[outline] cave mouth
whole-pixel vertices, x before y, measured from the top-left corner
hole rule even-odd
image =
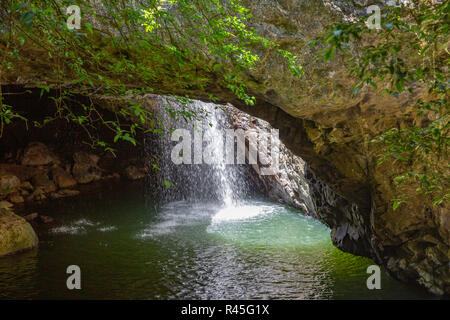
[[[38,210],[55,219],[56,223],[39,228],[40,247],[25,253],[0,259],[0,298],[13,299],[106,299],[325,299],[418,298],[429,297],[425,293],[398,282],[383,272],[381,281],[386,289],[381,292],[371,291],[366,288],[367,266],[374,264],[372,260],[344,253],[331,244],[329,229],[300,210],[272,201],[255,180],[255,176],[251,166],[225,165],[219,162],[213,165],[174,165],[170,158],[173,142],[168,135],[158,145],[163,155],[162,172],[157,181],[169,180],[178,187],[160,189],[155,186],[155,177],[148,177],[145,186],[140,182],[132,183],[114,180],[100,185],[100,191],[84,193],[77,197],[49,201]],[[210,108],[213,119],[205,120],[206,133],[210,141],[217,142],[228,124],[227,114],[211,105],[195,101],[197,108]],[[66,287],[66,268],[70,265],[79,265],[83,273],[83,290],[69,291]],[[48,144],[56,138],[44,133]]]

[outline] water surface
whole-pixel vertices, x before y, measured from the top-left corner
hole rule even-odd
[[[0,298],[5,299],[292,299],[401,299],[434,298],[421,290],[398,282],[382,271],[382,290],[369,291],[366,286],[366,267],[373,264],[372,260],[344,253],[334,247],[330,240],[329,229],[319,222],[281,205],[261,200],[246,200],[239,207],[225,208],[219,203],[203,203],[173,202],[159,208],[138,194],[122,191],[114,195],[86,199],[82,198],[66,200],[46,209],[46,214],[56,217],[57,223],[40,232],[40,247],[36,250],[0,259]],[[82,273],[82,289],[70,291],[66,287],[66,268],[70,265],[79,265]]]

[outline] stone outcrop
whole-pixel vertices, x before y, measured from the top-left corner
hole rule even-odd
[[[51,169],[51,174],[53,178],[54,183],[60,188],[71,188],[75,186],[76,186],[77,182],[72,176],[70,173],[61,168],[57,166],[56,166]]]
[[[307,164],[284,145],[281,141],[277,140],[279,164],[275,174],[271,175],[261,175],[259,169],[263,166],[259,162],[253,166],[264,185],[267,196],[271,199],[299,209],[305,213],[320,220],[332,229],[331,237],[334,244],[345,251],[365,256],[371,247],[370,240],[370,229],[366,223],[367,221],[361,218],[361,213],[356,205],[347,201],[336,193],[326,184],[316,177]],[[246,133],[254,131],[267,132],[274,128],[268,122],[251,116],[238,110],[231,105],[227,105],[226,110],[230,113],[235,129],[243,129]],[[246,138],[246,155],[248,156],[249,139]],[[260,139],[256,143],[261,144]]]
[[[18,177],[14,175],[10,174],[8,174],[0,176],[0,195],[6,195],[12,193],[13,193],[18,189],[20,185],[20,181]]]
[[[392,178],[403,168],[397,163],[377,164],[377,147],[370,143],[374,137],[391,127],[404,127],[412,124],[421,125],[421,121],[411,106],[421,93],[407,94],[395,98],[365,87],[356,97],[352,97],[352,86],[355,82],[346,70],[344,60],[339,56],[329,63],[324,63],[317,55],[317,51],[308,47],[308,43],[330,23],[343,18],[348,19],[365,11],[365,6],[386,1],[324,1],[324,5],[319,1],[298,0],[278,1],[266,1],[248,0],[247,3],[255,17],[253,25],[259,32],[297,54],[305,71],[304,77],[296,80],[285,67],[281,59],[269,56],[265,67],[253,72],[249,77],[250,86],[259,103],[256,107],[247,107],[238,102],[232,102],[240,109],[268,121],[274,128],[280,128],[280,138],[292,152],[300,156],[308,163],[316,209],[319,218],[332,228],[333,242],[343,250],[373,258],[378,263],[385,265],[392,274],[405,281],[418,283],[436,294],[450,293],[450,252],[449,225],[450,209],[447,202],[440,206],[433,206],[431,198],[417,193],[415,184],[404,185],[401,191],[396,188]],[[410,197],[394,212],[392,208],[393,200],[401,193]],[[421,163],[411,163],[411,167],[419,167]]]
[[[25,202],[43,201],[49,199],[56,199],[80,195],[79,184],[86,184],[101,180],[123,177],[132,180],[143,179],[146,175],[146,170],[139,160],[132,158],[132,165],[118,164],[118,159],[107,155],[102,157],[96,154],[83,151],[76,151],[72,153],[69,159],[63,159],[68,156],[57,153],[42,142],[31,142],[25,147],[22,157],[20,150],[16,152],[18,156],[8,156],[9,163],[0,163],[0,199],[3,203],[3,207],[11,207],[15,205],[20,205]],[[18,163],[13,162],[16,157]]]
[[[99,180],[101,179],[102,174],[101,170],[98,166],[99,157],[95,155],[84,152],[76,152],[73,157],[74,159],[73,174],[78,183],[84,184]]]
[[[264,133],[270,134],[273,128],[268,122],[251,116],[240,111],[231,105],[226,105],[225,109],[230,115],[234,130],[242,129],[245,133],[246,148],[245,152],[246,158],[246,163],[251,163],[248,158],[250,145],[259,145],[252,147],[257,150],[270,150],[273,143],[277,148],[278,163],[274,168],[270,168],[266,165],[262,164],[258,156],[257,163],[252,165],[257,175],[261,181],[264,187],[266,195],[273,200],[301,210],[308,215],[315,216],[315,207],[310,190],[309,182],[306,178],[306,171],[307,165],[301,158],[293,154],[279,139],[275,137],[268,139],[261,139],[249,141],[249,136],[253,133],[257,135]],[[273,169],[274,174],[268,175],[261,175],[261,168]],[[275,162],[276,158],[272,158],[267,161],[269,163]],[[263,143],[267,144],[264,146],[260,145]],[[275,139],[275,141],[270,140]]]
[[[26,147],[21,163],[23,165],[29,166],[33,166],[48,165],[54,163],[58,163],[59,161],[53,153],[48,149],[46,145],[40,142],[32,142]]]
[[[30,224],[23,218],[16,215],[8,209],[0,208],[0,257],[6,255],[15,253],[34,248],[38,245],[38,239],[36,234]]]

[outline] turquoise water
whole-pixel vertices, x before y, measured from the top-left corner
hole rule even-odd
[[[327,227],[295,210],[266,201],[248,200],[236,207],[225,209],[216,203],[199,203],[175,202],[158,208],[136,192],[121,192],[108,196],[70,199],[45,209],[46,214],[56,218],[56,223],[40,231],[40,248],[32,251],[0,259],[0,299],[403,299],[434,298],[423,291],[396,281],[382,270],[381,290],[368,290],[366,286],[367,268],[373,261],[344,253],[332,245]],[[77,264],[81,269],[82,290],[67,290],[66,285],[66,267]]]

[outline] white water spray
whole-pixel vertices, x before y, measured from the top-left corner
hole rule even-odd
[[[186,105],[182,105],[168,101],[164,103],[177,114],[187,113],[200,115],[201,119],[185,121],[181,120],[177,121],[166,114],[160,114],[164,119],[164,127],[187,132],[191,138],[187,140],[175,138],[173,142],[169,133],[163,138],[161,143],[163,157],[161,165],[161,179],[172,182],[176,187],[162,190],[162,196],[165,202],[183,200],[191,202],[206,201],[219,201],[226,207],[237,206],[241,199],[245,198],[251,193],[260,190],[249,178],[254,172],[249,164],[227,164],[225,155],[224,144],[227,129],[232,129],[231,117],[218,105],[194,100]],[[175,145],[187,143],[188,152],[173,151]],[[174,157],[187,157],[180,161],[174,161]],[[183,160],[188,160],[188,164]]]

